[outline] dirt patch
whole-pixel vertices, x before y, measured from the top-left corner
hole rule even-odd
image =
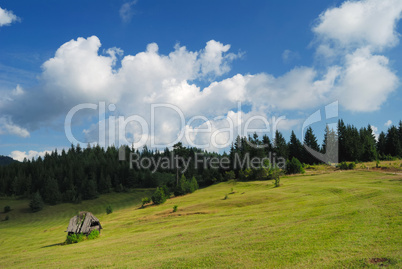
[[[371,258],[369,261],[369,263],[378,265],[382,266],[390,264],[390,260],[387,258]]]

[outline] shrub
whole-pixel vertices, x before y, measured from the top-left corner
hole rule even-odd
[[[226,171],[225,174],[224,179],[225,177],[225,181],[229,181],[230,180],[235,179],[235,175],[234,171],[230,170],[231,171]]]
[[[280,185],[280,179],[279,175],[275,177],[274,180],[274,187],[279,187]]]
[[[356,168],[356,166],[355,162],[350,162],[349,164],[346,162],[342,162],[338,165],[338,169],[339,168],[342,170],[354,170],[352,169]]]
[[[80,242],[84,240],[84,236],[81,232],[80,234],[74,234],[68,235],[65,243],[67,244],[71,244]]]
[[[175,205],[173,207],[173,212],[177,212],[178,207],[179,206]]]
[[[348,164],[346,162],[342,162],[338,165],[338,169],[339,168],[342,170],[348,170]]]
[[[7,213],[11,211],[11,207],[8,205],[4,207],[4,213]]]
[[[113,213],[113,209],[111,205],[108,205],[106,208],[106,213],[109,214]]]
[[[286,163],[286,173],[289,174],[294,174],[303,173],[305,172],[302,165],[298,159],[294,157],[289,161],[289,159]]]
[[[162,188],[157,188],[155,192],[154,193],[151,198],[153,203],[157,205],[159,204],[163,204],[166,200],[166,198]]]
[[[95,239],[99,237],[99,231],[97,230],[92,230],[91,233],[86,237],[90,240]]]
[[[169,189],[166,185],[164,185],[161,187],[165,195],[165,196],[168,200],[169,197],[170,199],[171,193]]]
[[[33,197],[29,205],[31,209],[33,212],[37,212],[43,209],[44,204],[41,196],[39,192],[36,192],[33,196]]]
[[[146,197],[142,198],[142,207],[144,207],[144,205],[151,202],[151,199],[149,197]]]
[[[223,200],[229,199],[228,198],[228,194],[226,194]]]

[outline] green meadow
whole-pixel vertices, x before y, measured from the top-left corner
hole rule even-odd
[[[0,222],[0,268],[48,268],[104,268],[108,267],[129,268],[191,268],[195,267],[232,268],[379,268],[385,266],[389,268],[402,268],[402,173],[366,170],[364,166],[352,171],[327,170],[321,167],[310,169],[305,175],[281,177],[281,187],[274,188],[272,181],[232,182],[220,183],[181,197],[172,198],[162,205],[141,207],[141,198],[152,195],[153,189],[142,189],[129,192],[104,195],[97,199],[76,204],[62,204],[54,206],[47,206],[40,212],[30,213],[28,200],[0,198],[0,210],[10,204],[12,212],[0,214],[1,221],[8,215],[10,220]],[[90,211],[100,219],[103,229],[99,238],[69,245],[64,245],[69,219],[79,211]],[[109,203],[115,211],[108,216],[104,210]],[[177,212],[172,212],[174,204],[178,206]]]

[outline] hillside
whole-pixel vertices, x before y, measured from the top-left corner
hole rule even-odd
[[[168,200],[165,204],[139,209],[139,202],[142,197],[150,194],[152,190],[139,190],[129,193],[104,195],[95,200],[85,201],[81,204],[65,204],[50,206],[37,213],[29,213],[26,200],[0,199],[1,208],[9,204],[13,210],[8,213],[10,220],[0,222],[0,267],[75,267],[79,268],[116,267],[144,268],[195,267],[304,268],[348,268],[367,267],[377,268],[382,265],[394,268],[402,268],[402,175],[398,173],[389,173],[365,171],[337,171],[329,173],[325,172],[321,174],[284,177],[279,188],[273,188],[272,181],[228,182],[218,184],[199,190],[192,194]],[[100,220],[104,228],[99,239],[71,245],[60,245],[65,239],[65,232],[69,219],[79,210],[92,211]],[[104,211],[107,204],[112,204],[115,211],[107,216]],[[178,212],[172,213],[172,205],[178,205]],[[0,218],[4,219],[5,214],[1,213]]]
[[[0,166],[5,165],[7,165],[11,163],[16,162],[15,160],[10,157],[6,156],[0,155]]]

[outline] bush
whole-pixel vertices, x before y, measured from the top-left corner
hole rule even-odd
[[[178,207],[179,206],[175,205],[173,207],[173,212],[177,212]]]
[[[223,200],[229,199],[228,198],[228,194],[226,194]]]
[[[68,235],[65,243],[67,244],[71,244],[80,242],[84,240],[84,236],[81,232],[80,234],[74,234]]]
[[[163,204],[166,200],[166,197],[164,193],[162,188],[157,188],[155,192],[154,193],[151,198],[153,203],[157,205],[159,204]]]
[[[145,198],[142,198],[142,207],[144,207],[144,205],[151,202],[151,199],[147,197],[143,197]]]
[[[340,168],[342,170],[348,170],[348,164],[345,162],[340,162],[342,163],[338,164],[338,168]]]
[[[280,185],[280,179],[279,175],[275,177],[274,180],[274,187],[279,187]]]
[[[4,213],[7,213],[11,211],[11,207],[8,205],[4,207]]]
[[[106,213],[109,214],[113,213],[113,209],[111,205],[108,205],[106,208]]]
[[[100,234],[98,230],[92,230],[91,233],[86,237],[90,240],[95,239],[99,237],[99,233]]]
[[[356,168],[356,166],[355,162],[351,162],[350,164],[349,162],[348,169],[351,170],[352,170]]]
[[[41,196],[39,192],[36,192],[33,196],[33,198],[30,203],[29,205],[31,209],[33,212],[37,212],[43,209],[44,204]]]
[[[286,163],[286,174],[296,174],[303,173],[305,172],[302,165],[298,159],[294,157],[289,161],[289,159]]]
[[[341,169],[342,170],[353,170],[356,166],[355,162],[352,162],[348,164],[347,162],[341,162],[337,167]]]

